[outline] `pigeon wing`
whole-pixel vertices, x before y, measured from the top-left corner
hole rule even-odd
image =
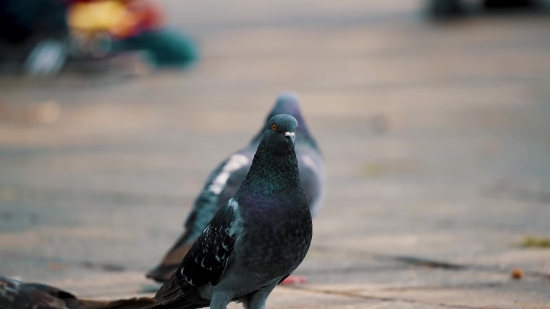
[[[35,287],[31,284],[27,284],[5,277],[0,277],[0,308],[27,309],[35,308],[36,309],[65,309],[66,305],[64,301],[56,296],[52,295],[40,288]],[[66,294],[74,298],[75,297],[66,292]]]
[[[306,196],[312,216],[315,215],[321,203],[325,184],[325,174],[323,160],[319,153],[312,149],[301,147],[297,149],[299,165],[299,171],[302,187]]]
[[[176,273],[163,285],[155,297],[161,304],[166,304],[181,299],[187,298],[197,288],[203,285],[208,284],[216,285],[222,277],[227,267],[231,262],[233,258],[233,251],[237,235],[235,227],[237,218],[237,212],[233,205],[234,202],[231,200],[220,209],[198,238],[182,261]]]
[[[209,283],[215,285],[219,282],[227,266],[231,260],[236,238],[234,226],[237,216],[235,208],[231,205],[235,202],[231,200],[219,210],[190,249],[190,251],[183,260],[177,273],[181,274],[181,278],[192,286],[197,286]]]
[[[222,163],[211,173],[205,186],[195,201],[194,206],[184,225],[186,232],[181,242],[183,244],[192,241],[198,237],[208,223],[214,216],[219,209],[234,195],[246,177],[250,167],[253,154],[243,150],[232,155]]]

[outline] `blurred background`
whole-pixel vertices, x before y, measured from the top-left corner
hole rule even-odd
[[[482,308],[550,308],[550,69],[550,21],[547,1],[403,0],[372,1],[204,0],[117,1],[3,0],[0,8],[0,275],[57,285],[82,296],[108,298],[154,292],[159,286],[144,278],[144,272],[154,266],[181,232],[183,221],[210,171],[223,159],[249,142],[260,127],[280,90],[298,92],[304,115],[322,150],[329,178],[323,207],[315,219],[313,247],[297,273],[309,277],[308,285],[277,288],[269,302],[270,308]],[[511,279],[512,270],[520,271],[520,280]]]

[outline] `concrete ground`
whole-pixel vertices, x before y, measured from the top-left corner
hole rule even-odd
[[[324,153],[329,178],[324,206],[314,221],[314,241],[309,254],[296,273],[310,278],[305,285],[277,288],[268,301],[268,308],[550,308],[550,249],[523,248],[518,245],[526,235],[550,236],[550,18],[525,16],[487,17],[439,25],[429,24],[420,18],[420,1],[304,1],[276,0],[197,1],[163,0],[172,25],[197,39],[204,59],[189,73],[165,72],[128,79],[115,72],[86,78],[66,73],[57,80],[31,81],[3,77],[0,84],[0,274],[55,285],[85,297],[113,298],[139,294],[150,295],[160,286],[143,278],[145,271],[155,265],[180,232],[183,220],[209,171],[230,153],[244,145],[256,133],[279,90],[294,90],[300,94],[306,117]],[[515,267],[524,271],[520,281],[510,278]]]

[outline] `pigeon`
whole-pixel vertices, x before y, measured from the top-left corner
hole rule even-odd
[[[24,283],[14,279],[0,276],[0,308],[5,309],[142,309],[151,307],[157,303],[153,298],[139,298],[111,301],[100,301],[79,299],[70,293],[57,288],[42,284],[36,283]]]
[[[233,197],[226,202],[216,213],[186,254],[177,270],[164,284],[155,296],[156,304],[152,309],[171,309],[200,308],[208,306],[213,309],[224,309],[232,301],[242,302],[246,309],[263,309],[268,296],[275,287],[301,264],[309,249],[312,237],[312,219],[306,196],[301,185],[294,141],[298,124],[295,118],[289,115],[281,114],[271,118],[268,122],[246,178]]]
[[[165,282],[175,271],[195,240],[215,214],[217,210],[227,202],[235,193],[244,180],[250,168],[254,154],[262,137],[265,126],[273,116],[280,114],[288,114],[294,117],[298,122],[295,150],[297,156],[301,182],[307,198],[312,215],[313,217],[320,206],[325,183],[325,176],[323,160],[318,145],[310,132],[300,111],[299,100],[296,94],[291,92],[283,92],[278,97],[274,106],[267,117],[264,125],[252,140],[249,145],[233,154],[223,162],[210,174],[205,185],[197,198],[191,211],[184,225],[184,232],[166,254],[160,264],[148,272],[145,276],[158,282]],[[306,278],[291,276],[282,283],[295,283],[304,282]]]

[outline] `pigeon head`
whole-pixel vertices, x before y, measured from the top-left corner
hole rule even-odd
[[[298,127],[297,131],[308,131],[301,113],[300,107],[299,98],[297,94],[293,92],[281,92],[278,96],[274,106],[268,115],[265,121],[269,121],[273,116],[280,114],[287,114],[293,116],[298,122]]]
[[[299,175],[297,159],[294,146],[294,140],[298,124],[295,118],[290,115],[284,114],[281,114],[271,117],[266,124],[262,137],[255,154],[248,175],[237,193],[242,192],[246,192],[255,196],[263,195],[273,192],[279,192],[287,189],[291,191],[297,188],[302,191]]]
[[[312,147],[317,148],[316,143],[309,131],[300,109],[300,105],[298,95],[293,92],[281,92],[278,96],[275,104],[267,116],[265,124],[269,127],[269,122],[275,115],[286,114],[292,116],[297,121],[298,125],[295,132],[300,144],[306,143],[311,144]],[[261,139],[263,135],[263,130],[259,130],[261,131],[256,135],[252,141],[252,143],[258,143]]]
[[[298,123],[296,119],[290,115],[284,114],[279,114],[272,117],[267,121],[262,140],[267,150],[273,154],[284,155],[294,151],[294,145],[296,130],[298,126]]]

